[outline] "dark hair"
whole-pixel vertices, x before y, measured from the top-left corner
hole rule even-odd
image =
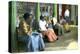
[[[25,20],[29,18],[30,14],[29,13],[25,13],[23,16],[23,17]]]
[[[44,19],[44,18],[41,14],[40,19],[40,20]]]

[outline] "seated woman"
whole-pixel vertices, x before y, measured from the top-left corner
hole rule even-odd
[[[63,25],[63,27],[65,31],[65,32],[69,32],[70,30],[70,29],[69,25],[63,17],[61,17],[60,22],[61,25]]]
[[[28,50],[28,43],[30,42],[28,42],[30,39],[30,35],[32,31],[32,29],[30,25],[30,22],[32,18],[32,15],[28,13],[26,13],[24,14],[22,19],[20,19],[19,28],[18,37],[17,35],[18,39],[17,37],[18,41],[18,47],[20,42],[21,44],[26,45],[25,48],[27,52]]]
[[[32,19],[32,15],[28,13],[25,13],[23,17],[23,20],[21,20],[19,26],[20,24],[18,36],[18,41],[26,43],[25,44],[26,51],[30,52],[39,51],[43,51],[45,46],[42,38],[40,33],[32,31],[32,27],[33,28],[31,24]]]
[[[41,31],[43,35],[43,36],[47,36],[48,37],[48,41],[52,42],[53,41],[57,40],[58,37],[56,35],[53,30],[49,28],[47,30],[48,25],[47,25],[46,21],[45,21],[43,16],[40,16],[39,26]]]
[[[64,35],[64,31],[63,26],[59,23],[57,22],[57,18],[53,17],[55,18],[52,18],[52,23],[54,31],[56,34],[57,35],[62,36],[60,35]]]

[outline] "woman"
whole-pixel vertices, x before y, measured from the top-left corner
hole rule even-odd
[[[63,27],[65,31],[65,32],[69,32],[70,30],[69,25],[66,20],[62,17],[60,20],[60,24],[64,26]]]
[[[30,39],[30,35],[32,31],[31,24],[32,23],[30,23],[32,19],[32,15],[28,13],[26,13],[24,14],[22,19],[20,19],[19,29],[18,36],[18,46],[20,42],[21,43],[23,44],[24,42],[26,44],[25,49],[26,47],[26,51],[30,51],[27,49],[29,49],[28,44]]]
[[[40,16],[39,26],[41,31],[44,36],[47,36],[49,41],[51,42],[57,40],[57,37],[52,29],[48,28],[48,25],[44,19],[44,17],[42,16]]]
[[[20,28],[19,26],[20,30],[20,35],[24,35],[25,36],[26,35],[30,35],[31,31],[32,33],[31,23],[30,23],[32,19],[32,15],[28,14],[30,13],[25,13],[23,17],[23,19],[21,19],[20,24]]]
[[[57,35],[59,36],[64,35],[64,31],[63,26],[59,23],[57,22],[57,18],[53,17],[55,18],[52,18],[52,23],[54,31],[56,34]]]
[[[32,32],[32,23],[31,25],[32,21],[31,23],[32,19],[32,15],[28,14],[30,13],[25,13],[23,17],[25,19],[20,22],[20,27],[21,31],[20,29],[21,33],[21,37],[20,35],[19,40],[20,40],[26,43],[26,47],[25,47],[28,52],[39,51],[43,51],[44,49],[44,44],[43,40],[41,36],[42,35],[37,32]]]

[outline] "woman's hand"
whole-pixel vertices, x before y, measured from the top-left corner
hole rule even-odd
[[[45,25],[46,29],[48,29],[48,24]]]
[[[31,27],[28,33],[29,36],[32,32],[32,29]]]

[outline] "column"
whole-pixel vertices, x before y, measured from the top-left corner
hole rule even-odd
[[[35,23],[36,21],[35,28],[32,30],[36,31],[36,29],[39,29],[39,25],[40,15],[40,3],[38,3],[36,4],[35,15]]]
[[[73,4],[71,7],[71,19],[74,23],[75,25],[75,6]]]
[[[52,16],[57,18],[57,4],[53,4],[53,15]]]
[[[36,8],[35,12],[36,11],[35,17],[38,22],[40,19],[40,3],[37,3]]]
[[[11,48],[11,52],[16,52],[16,45],[17,47],[16,40],[16,1],[12,1],[11,3],[10,1],[9,8],[10,6],[9,11],[9,20],[10,18],[9,25],[10,23],[9,27],[10,26],[9,30],[10,28],[9,32],[10,30],[11,35],[9,35],[10,39],[9,41],[10,41]]]

